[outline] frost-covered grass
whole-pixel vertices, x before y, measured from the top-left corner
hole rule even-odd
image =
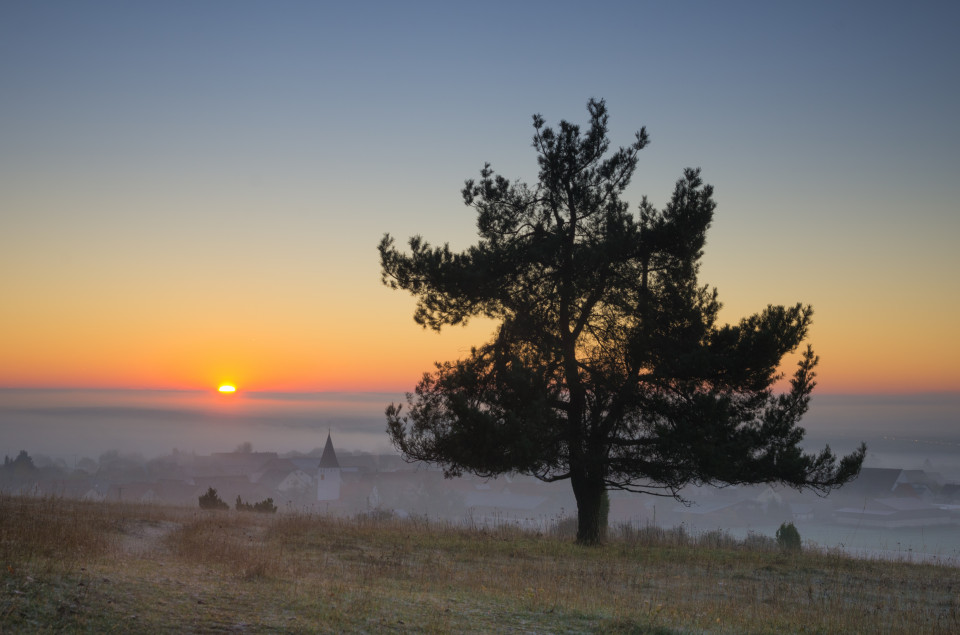
[[[603,548],[577,547],[569,538],[528,533],[515,528],[471,529],[417,520],[255,514],[0,496],[0,631],[285,632],[621,632],[625,633],[860,632],[960,632],[960,569],[931,565],[855,559],[829,552],[782,553],[768,537],[754,536],[741,541],[719,532],[694,536],[681,530],[615,528]]]

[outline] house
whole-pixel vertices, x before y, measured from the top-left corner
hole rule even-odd
[[[923,470],[903,470],[898,481],[898,486],[909,487],[916,496],[930,498],[939,491],[942,485],[943,478],[940,474]]]
[[[315,482],[312,476],[301,470],[297,470],[288,474],[276,487],[278,492],[295,492],[304,491],[313,487]]]
[[[346,470],[351,468],[355,471],[366,473],[374,473],[378,471],[378,456],[367,453],[362,453],[358,454],[350,454],[338,458],[342,469]]]
[[[297,469],[310,474],[314,474],[319,464],[318,458],[314,456],[298,456],[296,457],[285,459]]]
[[[862,468],[857,478],[841,488],[838,492],[844,497],[861,499],[888,496],[892,494],[900,480],[903,470],[890,468]]]
[[[856,502],[862,503],[873,499],[890,497],[919,498],[928,499],[941,490],[941,475],[920,470],[909,470],[886,468],[862,468],[858,477],[838,491],[838,498],[845,499],[848,504]]]
[[[101,486],[94,485],[81,496],[80,499],[86,501],[101,502],[106,500],[106,487],[101,485]]]
[[[939,492],[939,501],[950,503],[960,503],[960,484],[956,483],[947,483],[942,486]]]
[[[253,475],[251,480],[258,484],[262,489],[274,491],[278,494],[296,494],[312,491],[315,486],[315,478],[311,475],[317,467],[317,459],[311,459],[307,461],[298,461],[277,458],[264,465],[264,470]]]
[[[834,511],[834,517],[838,524],[868,527],[891,528],[960,524],[960,516],[955,511],[937,506],[919,499],[910,497],[889,497],[870,500],[864,506],[839,508]]]

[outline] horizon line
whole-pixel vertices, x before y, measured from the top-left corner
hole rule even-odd
[[[140,392],[165,393],[217,394],[217,388],[126,387],[113,386],[0,386],[0,392],[12,392],[16,391],[29,392]],[[249,390],[238,388],[236,394],[243,396],[288,398],[299,396],[338,395],[363,395],[413,393],[413,388],[336,389],[304,390],[283,390],[277,389]],[[846,391],[840,390],[814,390],[811,397],[824,396],[865,396],[960,395],[960,387],[951,389],[911,390]]]

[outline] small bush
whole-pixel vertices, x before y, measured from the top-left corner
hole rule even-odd
[[[268,498],[262,501],[253,504],[244,502],[238,494],[234,508],[238,511],[250,511],[264,513],[276,513],[277,508],[273,502],[272,498]]]
[[[222,500],[218,495],[216,489],[210,487],[207,492],[199,497],[199,505],[201,509],[218,509],[225,510],[229,509],[229,505]]]
[[[798,531],[792,522],[783,522],[776,532],[776,541],[780,548],[785,551],[799,551],[801,548],[801,539]]]
[[[277,509],[276,505],[273,502],[272,498],[268,498],[253,505],[253,511],[263,513],[276,513]]]

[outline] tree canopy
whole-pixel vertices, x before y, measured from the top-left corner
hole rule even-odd
[[[407,408],[392,403],[386,410],[389,437],[406,458],[441,464],[446,475],[525,473],[549,482],[570,478],[578,506],[578,541],[592,544],[600,539],[601,500],[606,489],[618,489],[679,498],[685,485],[775,483],[825,493],[858,475],[866,447],[840,459],[828,448],[810,455],[799,447],[805,432],[798,424],[808,407],[818,358],[807,344],[785,393],[774,393],[784,356],[801,348],[814,314],[810,305],[770,306],[734,325],[718,324],[718,292],[698,281],[699,265],[715,206],[712,187],[704,183],[699,169],[685,169],[662,211],[643,198],[634,213],[621,198],[637,166],[637,155],[649,142],[642,128],[629,146],[610,151],[606,102],[590,99],[587,130],[563,120],[554,130],[535,114],[533,142],[540,171],[534,187],[496,175],[488,164],[462,188],[464,203],[476,210],[479,242],[460,253],[428,244],[419,235],[409,239],[409,253],[398,250],[392,237],[385,234],[379,246],[383,283],[417,297],[415,321],[436,331],[484,315],[498,324],[492,340],[471,350],[465,359],[438,363],[407,397]]]

